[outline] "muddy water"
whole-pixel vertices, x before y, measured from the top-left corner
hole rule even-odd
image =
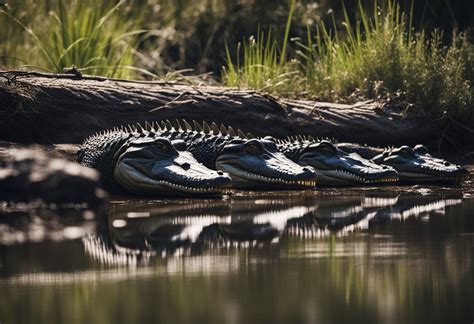
[[[117,196],[106,213],[97,215],[98,221],[91,221],[89,212],[78,222],[68,213],[67,221],[57,221],[54,215],[37,213],[28,220],[29,231],[19,230],[25,223],[10,221],[3,224],[0,249],[0,319],[1,324],[20,323],[224,323],[260,323],[264,322],[301,323],[471,323],[474,319],[474,196],[471,183],[462,187],[437,188],[424,186],[335,190],[327,189],[316,192],[268,193],[239,193],[221,200],[133,200]]]

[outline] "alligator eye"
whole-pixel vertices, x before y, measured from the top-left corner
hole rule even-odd
[[[449,166],[452,164],[450,162],[446,161],[444,163],[445,166]]]
[[[157,141],[156,143],[155,141],[155,146],[160,150],[164,150],[168,149],[168,145],[165,143]]]
[[[410,154],[410,152],[403,150],[399,153],[402,155],[402,156],[407,158],[411,156],[413,154]]]
[[[336,152],[336,148],[334,146],[327,144],[325,145],[321,145],[319,146],[319,150],[324,153],[329,154]]]
[[[410,158],[416,155],[416,153],[410,148],[402,147],[398,152],[399,155],[405,158]]]
[[[261,148],[258,146],[254,144],[248,144],[246,147],[247,152],[251,153],[252,154],[260,154],[261,152]]]

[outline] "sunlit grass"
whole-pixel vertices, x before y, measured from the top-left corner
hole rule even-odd
[[[473,65],[472,45],[463,34],[454,34],[452,44],[443,47],[441,33],[436,31],[428,37],[423,31],[415,33],[412,26],[413,12],[403,13],[396,1],[386,0],[380,7],[376,2],[372,10],[366,10],[359,2],[358,19],[352,22],[345,8],[342,26],[338,25],[333,15],[332,24],[319,23],[314,27],[308,27],[306,40],[296,40],[297,49],[293,60],[289,60],[285,44],[289,34],[285,35],[281,53],[277,50],[279,46],[269,33],[265,42],[261,31],[256,40],[244,43],[242,63],[232,61],[227,52],[227,64],[223,76],[224,83],[231,86],[247,87],[261,89],[280,95],[303,96],[321,100],[342,101],[350,101],[364,99],[386,99],[396,97],[413,103],[437,116],[442,116],[446,111],[449,116],[474,118],[474,97],[472,85]],[[293,64],[281,64],[289,61]],[[290,10],[288,22],[292,14]]]
[[[2,25],[13,26],[23,32],[22,37],[27,45],[19,43],[20,50],[11,49],[17,59],[37,67],[54,72],[63,72],[63,69],[74,65],[79,69],[84,69],[87,73],[115,77],[131,77],[135,73],[133,52],[137,44],[137,35],[144,31],[136,30],[138,21],[127,22],[118,13],[125,1],[116,2],[108,1],[103,2],[90,0],[66,2],[62,0],[50,2],[50,9],[40,23],[31,17],[27,21],[5,10],[0,11],[4,19]],[[21,51],[22,44],[24,48],[30,48],[29,52]],[[15,31],[15,36],[20,32]],[[27,8],[23,9],[28,12]]]
[[[287,59],[288,55],[287,50],[291,21],[295,4],[295,0],[291,0],[290,9],[281,48],[272,34],[271,30],[266,34],[262,31],[257,31],[257,37],[250,37],[248,41],[244,41],[242,46],[238,46],[238,50],[236,62],[234,63],[230,52],[226,46],[226,57],[227,67],[223,69],[223,73],[222,77],[225,84],[230,86],[249,87],[274,93],[283,94],[288,92],[292,92],[292,88],[298,74],[296,61]],[[244,60],[240,64],[240,48],[243,47],[242,56]]]
[[[227,69],[223,69],[223,78],[225,83],[230,86],[248,87],[275,93],[284,93],[291,90],[291,84],[295,77],[299,74],[294,67],[295,62],[282,62],[278,54],[277,44],[270,33],[265,37],[264,32],[259,32],[256,38],[252,37],[247,41],[243,43],[243,55],[244,61],[241,65],[238,59],[235,64],[229,63]],[[230,53],[227,49],[227,61],[232,62]]]
[[[385,98],[395,96],[408,100],[438,115],[446,111],[454,115],[471,113],[474,102],[473,90],[470,81],[471,57],[469,57],[469,45],[464,35],[453,35],[453,43],[447,47],[443,46],[440,33],[435,31],[429,38],[423,32],[415,33],[411,25],[413,13],[406,14],[401,11],[397,2],[389,0],[381,7],[375,4],[371,15],[367,15],[365,9],[360,5],[358,22],[352,23],[345,11],[343,35],[337,32],[337,25],[329,27],[322,24],[318,25],[314,35],[309,34],[307,44],[302,46],[303,72],[307,81],[305,90],[317,97],[332,100],[343,100],[351,96],[358,98]]]
[[[454,34],[452,43],[446,46],[440,33],[426,34],[422,31],[417,33],[412,28],[413,12],[403,13],[395,0],[386,0],[368,8],[361,5],[355,14],[354,3],[347,2],[353,15],[349,16],[345,10],[322,18],[321,23],[313,16],[308,22],[307,36],[292,42],[289,34],[302,29],[301,13],[308,7],[295,0],[288,0],[276,16],[281,18],[288,7],[287,23],[268,30],[257,30],[256,34],[241,43],[236,49],[232,46],[237,33],[232,27],[235,19],[239,26],[256,25],[257,20],[252,15],[229,18],[228,13],[236,10],[232,0],[218,1],[162,0],[129,2],[112,0],[99,1],[87,0],[49,0],[45,1],[17,0],[7,2],[7,6],[0,7],[0,64],[3,68],[34,67],[56,72],[75,65],[85,73],[127,78],[164,76],[168,71],[167,79],[178,76],[177,70],[187,69],[191,61],[199,61],[197,71],[208,72],[204,67],[218,64],[225,58],[226,66],[221,73],[224,85],[260,89],[277,95],[335,101],[351,101],[363,99],[384,99],[396,97],[413,103],[439,117],[446,110],[450,116],[462,116],[474,119],[473,72],[473,47],[464,34]],[[223,35],[228,35],[229,45],[224,54]],[[141,39],[142,29],[151,30]],[[148,73],[139,67],[144,67],[155,74]],[[253,6],[266,6],[264,2]]]

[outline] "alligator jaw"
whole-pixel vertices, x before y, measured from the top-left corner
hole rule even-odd
[[[328,186],[333,185],[347,185],[370,184],[383,184],[394,183],[400,180],[396,177],[386,177],[373,179],[373,180],[365,178],[354,173],[345,170],[339,169],[334,170],[317,170],[318,174],[317,179],[318,185],[324,185]]]
[[[263,187],[268,186],[277,187],[294,188],[313,189],[316,185],[316,181],[304,181],[286,180],[278,178],[273,178],[267,177],[252,173],[242,169],[236,167],[227,163],[220,161],[218,164],[221,170],[228,173],[231,177],[233,182],[233,187],[248,187],[252,184],[252,187]]]
[[[444,182],[458,182],[464,180],[466,177],[466,175],[452,175],[454,176],[446,175],[435,175],[423,173],[419,173],[403,171],[399,171],[400,181],[407,182]]]
[[[398,173],[392,168],[378,165],[355,154],[349,154],[338,149],[333,143],[324,140],[319,142],[307,141],[280,142],[280,149],[286,156],[300,165],[313,167],[317,174],[317,181],[318,185],[329,186],[351,186],[369,184],[391,183],[398,180]]]
[[[222,185],[218,187],[209,186],[193,187],[186,185],[172,182],[162,179],[155,179],[145,174],[132,165],[131,165],[125,161],[117,163],[114,173],[116,180],[126,189],[133,192],[145,194],[153,194],[157,193],[172,194],[199,194],[208,195],[225,193],[227,189],[225,185]]]

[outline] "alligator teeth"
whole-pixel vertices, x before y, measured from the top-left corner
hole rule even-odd
[[[165,181],[159,181],[159,184],[164,185],[183,192],[205,193],[223,193],[227,190],[224,188],[212,188],[214,187],[206,188],[199,188],[189,187],[172,183]]]
[[[228,172],[231,176],[234,175],[240,178],[243,178],[247,180],[255,180],[267,183],[280,184],[285,184],[293,186],[311,187],[312,188],[316,186],[316,181],[291,180],[288,180],[276,178],[271,178],[241,170],[232,167],[227,165],[223,167],[223,171]]]

